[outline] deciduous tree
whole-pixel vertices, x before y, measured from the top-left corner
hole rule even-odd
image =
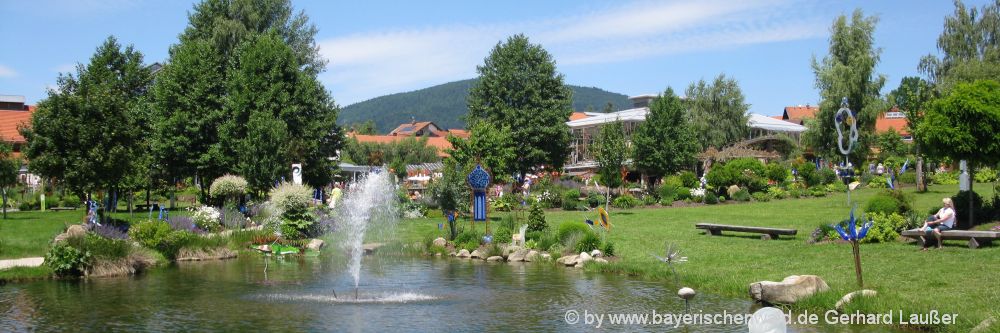
[[[688,104],[692,126],[697,136],[697,140],[703,150],[709,147],[721,148],[747,138],[749,133],[748,118],[749,104],[745,103],[745,98],[736,79],[728,78],[723,74],[719,74],[711,83],[701,80],[690,85],[685,92]]]
[[[631,156],[631,151],[630,147],[627,143],[623,125],[621,121],[616,121],[605,124],[601,127],[593,147],[594,158],[598,165],[598,173],[602,179],[609,188],[616,188],[622,186],[623,181],[621,175],[622,168],[627,167],[626,164]]]

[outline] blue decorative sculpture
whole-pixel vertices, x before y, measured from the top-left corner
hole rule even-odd
[[[855,219],[855,214],[856,206],[851,209],[849,220],[847,222],[847,231],[840,223],[833,226],[843,240],[849,241],[852,245],[853,254],[855,263],[857,281],[859,286],[863,288],[863,282],[860,255],[859,241],[865,237],[870,229],[873,225],[873,221],[864,222],[864,216],[860,219],[863,223],[860,227],[860,231],[857,225],[858,220]]]
[[[837,142],[839,150],[844,156],[844,166],[850,166],[849,155],[854,148],[858,140],[859,134],[857,127],[857,120],[856,115],[851,109],[850,111],[847,97],[843,97],[841,103],[841,107],[836,113],[834,119],[837,132]],[[851,189],[848,185],[847,194],[847,200],[849,206],[851,203]],[[847,130],[847,141],[845,144],[845,130]],[[843,126],[849,126],[846,128]]]
[[[487,189],[491,181],[491,175],[479,164],[477,164],[467,177],[467,181],[473,193],[473,221],[486,221],[487,199],[486,200]]]

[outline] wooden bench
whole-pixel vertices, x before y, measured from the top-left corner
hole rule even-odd
[[[778,228],[760,227],[742,226],[707,223],[697,223],[695,227],[698,229],[705,229],[712,235],[721,235],[721,231],[732,231],[752,233],[758,233],[763,234],[760,238],[764,240],[773,239],[777,239],[781,235],[797,235],[797,229],[786,229]]]
[[[967,240],[969,248],[975,249],[983,245],[989,245],[993,240],[1000,239],[1000,231],[980,231],[958,230],[950,230],[942,232],[942,240]],[[902,236],[920,240],[920,236],[925,236],[925,233],[917,230],[917,229],[902,231]],[[928,240],[932,240],[936,241],[936,237],[930,236]]]
[[[79,208],[75,207],[52,207],[47,209],[54,211],[63,211],[72,210],[76,210]]]

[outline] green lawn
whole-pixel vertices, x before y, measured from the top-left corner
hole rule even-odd
[[[788,275],[807,274],[820,275],[833,289],[795,306],[797,310],[829,310],[842,295],[857,289],[850,245],[840,243],[806,244],[810,234],[818,225],[847,219],[849,211],[844,193],[821,198],[780,200],[763,203],[740,203],[679,208],[647,208],[624,211],[612,209],[611,216],[613,227],[609,237],[615,244],[621,262],[601,267],[593,265],[587,269],[625,273],[651,279],[661,279],[669,286],[672,280],[665,265],[654,260],[650,253],[662,254],[667,242],[675,243],[690,261],[677,266],[683,285],[707,292],[738,298],[747,298],[748,284],[762,280],[779,281]],[[925,313],[933,309],[948,313],[958,313],[959,326],[936,328],[951,331],[966,331],[991,315],[1000,318],[1000,289],[995,285],[996,269],[1000,268],[1000,244],[973,250],[960,241],[945,241],[945,249],[921,252],[915,243],[863,244],[861,249],[865,287],[879,291],[878,298],[852,303],[847,310],[867,312],[893,310]],[[755,234],[724,233],[722,237],[705,235],[693,226],[699,222],[792,228],[799,230],[795,238],[763,241]],[[416,241],[437,233],[436,225],[444,219],[419,219],[402,222],[399,232],[408,242]],[[939,205],[941,198],[957,192],[957,186],[933,186],[929,192],[915,195],[914,210],[924,212]],[[553,211],[546,214],[550,226],[565,222],[581,221],[587,217],[596,220],[596,213]],[[877,190],[862,190],[854,193],[853,198],[862,206]],[[978,183],[974,189],[986,198],[992,197],[992,185]]]
[[[0,259],[6,259],[43,256],[47,250],[50,243],[55,236],[63,231],[68,225],[80,223],[84,216],[83,210],[76,211],[62,211],[58,212],[46,211],[9,212],[7,220],[0,220]]]

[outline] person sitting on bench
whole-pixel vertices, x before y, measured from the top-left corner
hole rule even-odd
[[[942,198],[943,207],[934,215],[930,216],[924,224],[919,230],[925,233],[925,236],[920,237],[923,244],[922,250],[927,251],[927,242],[926,237],[934,236],[937,241],[937,248],[942,248],[942,232],[945,231],[950,230],[954,227],[955,219],[955,212],[951,198]]]

